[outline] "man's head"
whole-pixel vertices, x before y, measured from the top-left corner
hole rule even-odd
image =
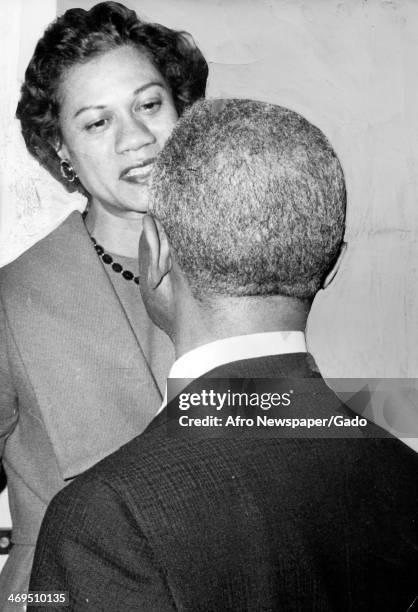
[[[322,132],[295,112],[275,105],[245,100],[208,100],[194,105],[180,120],[160,156],[155,168],[150,201],[151,213],[159,220],[167,235],[171,254],[189,287],[192,295],[202,303],[220,298],[282,296],[304,300],[313,298],[336,261],[342,244],[345,224],[346,193],[343,173],[338,158]],[[149,233],[146,229],[143,242]]]

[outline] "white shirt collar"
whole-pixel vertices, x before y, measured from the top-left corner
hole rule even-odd
[[[169,373],[169,378],[190,378],[195,379],[219,366],[239,360],[282,354],[306,352],[307,351],[304,333],[300,331],[290,331],[284,332],[276,331],[238,336],[221,339],[201,346],[186,353],[175,361]]]
[[[168,378],[186,379],[190,382],[215,368],[225,364],[240,360],[283,354],[307,352],[305,336],[302,331],[275,331],[231,337],[211,342],[196,348],[186,353],[176,360],[169,373]],[[166,391],[161,409],[166,405],[167,395]]]

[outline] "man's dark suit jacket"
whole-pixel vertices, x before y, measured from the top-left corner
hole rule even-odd
[[[191,612],[256,611],[305,612],[318,611],[407,611],[418,591],[417,574],[418,529],[417,457],[413,451],[394,438],[308,439],[255,439],[245,434],[240,438],[181,440],[167,435],[165,414],[161,413],[144,433],[87,472],[58,494],[49,508],[39,537],[30,589],[40,591],[70,591],[71,610],[136,611],[162,612],[176,610]],[[248,360],[225,365],[210,374],[219,377],[315,377],[305,353]],[[324,384],[324,391],[320,417],[348,411]]]

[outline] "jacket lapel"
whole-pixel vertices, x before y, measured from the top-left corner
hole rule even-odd
[[[54,449],[62,477],[66,479],[77,475],[143,431],[158,409],[161,397],[137,339],[107,275],[94,251],[80,214],[74,212],[58,229],[36,245],[10,266],[10,271],[6,276],[5,306],[11,329],[32,386],[48,434]]]

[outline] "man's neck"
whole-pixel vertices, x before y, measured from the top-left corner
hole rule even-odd
[[[135,212],[111,211],[92,201],[86,219],[86,226],[88,231],[95,239],[106,251],[119,255],[133,258],[137,258],[139,238],[142,230],[142,220],[143,214]]]
[[[305,331],[306,323],[310,308],[310,302],[281,296],[269,296],[265,297],[254,297],[224,298],[205,303],[205,306],[182,310],[178,312],[178,320],[174,340],[175,349],[177,358],[194,349],[210,342],[230,337],[276,331]]]

